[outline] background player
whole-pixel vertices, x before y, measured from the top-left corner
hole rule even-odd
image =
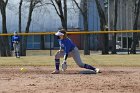
[[[14,49],[14,51],[16,58],[20,58],[20,37],[17,32],[14,32],[14,36],[12,36],[12,45]]]
[[[63,58],[62,69],[64,72],[67,68],[67,63],[66,61],[68,57],[73,57],[74,60],[79,67],[92,70],[96,73],[100,72],[99,71],[99,69],[87,64],[83,63],[80,57],[79,51],[75,44],[71,41],[71,39],[67,37],[66,31],[63,29],[61,30],[60,30],[56,33],[55,34],[57,37],[59,42],[60,48],[58,52],[56,53],[55,58],[55,67],[56,67],[54,71],[53,70],[52,74],[58,74],[60,73],[59,68],[60,63],[60,59],[62,56],[64,59]]]

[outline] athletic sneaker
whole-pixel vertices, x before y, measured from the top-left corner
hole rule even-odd
[[[99,73],[100,73],[100,72],[99,68],[96,68],[95,70],[96,74]]]
[[[16,56],[16,58],[20,58],[20,56]]]
[[[59,70],[56,70],[51,73],[53,74],[59,74],[60,73]]]

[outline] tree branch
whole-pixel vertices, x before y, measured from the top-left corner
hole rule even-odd
[[[3,5],[5,8],[8,2],[8,0],[6,0],[4,3],[4,0],[0,0],[0,7],[1,9]]]
[[[8,1],[9,0],[6,0],[5,5],[7,5]]]
[[[53,1],[51,0],[52,4],[54,7],[56,11],[56,12],[59,16],[60,18],[61,16],[56,7]]]
[[[36,8],[41,7],[45,5],[54,5],[51,3],[43,3],[45,4],[37,5]]]
[[[77,0],[73,0],[76,5],[84,17],[84,12],[83,11],[80,7],[76,1]]]

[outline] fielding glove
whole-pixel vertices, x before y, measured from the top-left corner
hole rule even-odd
[[[63,61],[62,66],[62,71],[66,71],[67,67],[67,62],[65,61]]]
[[[18,41],[14,41],[15,45],[16,44],[20,43]]]

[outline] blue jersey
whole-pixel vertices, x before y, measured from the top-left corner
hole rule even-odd
[[[67,38],[60,40],[59,38],[59,43],[60,47],[64,50],[65,54],[67,54],[72,51],[75,47],[76,45],[70,40],[72,39]]]
[[[15,41],[19,42],[20,40],[20,36],[16,35],[17,36],[12,36],[12,41],[14,44]]]

